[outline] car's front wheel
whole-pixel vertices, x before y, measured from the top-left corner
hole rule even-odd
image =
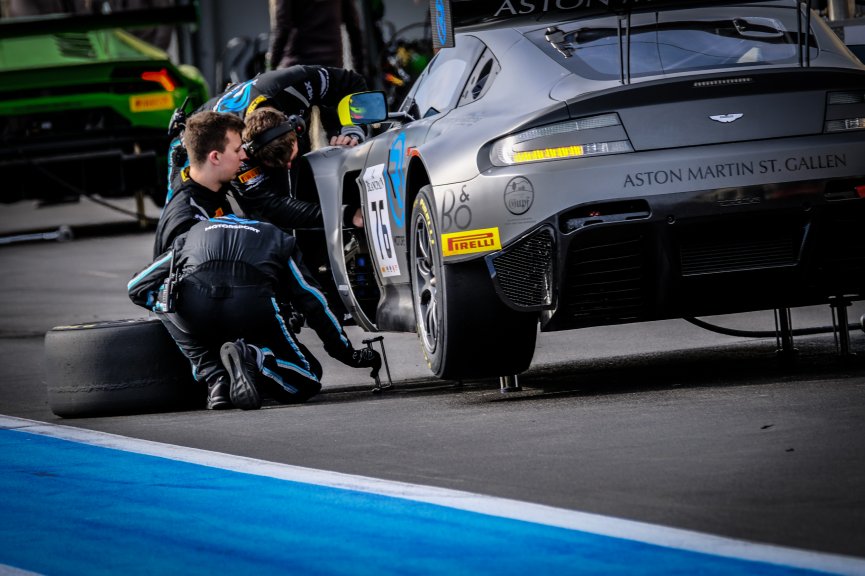
[[[432,188],[427,186],[421,189],[413,204],[410,234],[410,262],[412,277],[412,293],[417,329],[423,351],[431,371],[440,378],[452,379],[492,377],[517,374],[527,369],[533,356],[537,332],[537,318],[536,314],[516,312],[506,307],[496,295],[488,272],[483,260],[454,264],[445,264],[442,257],[439,232],[431,200]]]

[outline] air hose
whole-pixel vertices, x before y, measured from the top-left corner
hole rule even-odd
[[[777,336],[777,331],[773,330],[772,331],[762,330],[764,331],[743,330],[728,328],[709,323],[694,317],[685,317],[684,320],[701,328],[714,332],[730,336],[752,338],[768,338]],[[792,330],[792,336],[800,336],[830,333],[835,331],[834,326],[823,326],[795,329]],[[860,329],[865,330],[865,314],[860,319],[859,324],[854,323],[850,323],[849,330]]]

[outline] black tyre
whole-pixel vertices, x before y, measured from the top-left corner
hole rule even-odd
[[[110,321],[88,324],[56,327],[46,333],[45,343],[46,361],[46,380],[49,406],[54,414],[64,417],[100,416],[188,409],[203,406],[205,393],[192,377],[190,365],[159,320],[154,318]]]
[[[496,295],[487,267],[482,259],[456,264],[443,264],[438,227],[430,199],[431,187],[427,186],[421,189],[413,205],[410,236],[410,266],[412,270],[412,294],[418,333],[423,351],[431,371],[438,377],[448,379],[479,378],[514,375],[527,370],[532,360],[537,334],[537,314],[516,312],[505,306]]]

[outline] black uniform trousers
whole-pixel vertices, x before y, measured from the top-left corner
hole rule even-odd
[[[231,278],[230,283],[222,282],[218,276],[197,273],[183,279],[178,286],[176,314],[159,314],[169,332],[192,365],[194,378],[200,382],[210,383],[221,377],[229,377],[220,361],[219,350],[223,344],[244,337],[245,344],[255,346],[261,353],[257,363],[256,385],[263,394],[283,403],[303,402],[321,391],[322,365],[291,331],[284,310],[290,311],[290,307],[281,305],[278,298],[268,286],[256,278],[244,283]],[[255,361],[257,357],[250,355],[249,359]]]

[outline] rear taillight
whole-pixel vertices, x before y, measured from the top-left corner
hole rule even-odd
[[[177,88],[177,84],[167,69],[164,68],[157,71],[146,71],[141,73],[140,78],[143,80],[160,84],[165,91],[172,92]]]
[[[828,133],[861,130],[865,129],[865,91],[846,91],[844,92],[830,92],[827,96],[827,110],[824,131]]]
[[[610,113],[591,117],[566,121],[529,129],[499,140],[491,147],[490,156],[492,164],[499,166],[507,166],[532,162],[539,162],[632,152],[633,148],[628,140],[617,114]]]

